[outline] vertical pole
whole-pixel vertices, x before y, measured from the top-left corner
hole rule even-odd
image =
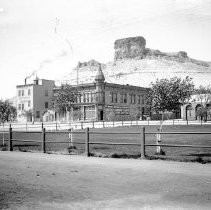
[[[56,132],[58,130],[57,125],[57,120],[56,123]]]
[[[131,127],[132,125],[132,119],[131,121]]]
[[[67,129],[70,131],[69,136],[69,147],[73,147],[73,128],[71,129]]]
[[[103,120],[103,129],[105,127],[104,122]]]
[[[42,121],[41,127],[43,131],[44,126]]]
[[[114,126],[114,120],[113,122],[113,128]]]
[[[27,122],[26,124],[26,132],[27,130]]]
[[[94,120],[93,122],[93,126],[92,126],[94,129]]]
[[[46,135],[45,128],[43,128],[42,131],[42,149],[43,153],[46,153],[46,141],[45,143],[46,139]]]
[[[85,153],[88,158],[89,154],[89,127],[87,127],[86,130],[85,135],[86,133],[86,137],[85,142],[86,140],[85,145]]]
[[[174,118],[173,120],[173,126],[174,124]]]
[[[122,121],[122,127],[123,125],[123,119]]]
[[[187,126],[188,124],[188,118],[187,120]]]
[[[148,120],[148,126],[149,124],[149,118]]]
[[[83,122],[81,122],[81,129],[83,129]]]
[[[145,152],[145,127],[142,127],[141,130],[141,159],[146,159]]]
[[[8,148],[9,151],[13,151],[13,145],[12,142],[13,144],[12,139],[12,130],[11,125],[10,123],[9,131],[9,135]]]

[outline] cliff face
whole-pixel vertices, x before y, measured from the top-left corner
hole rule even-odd
[[[139,36],[137,37],[133,37],[122,39],[117,40],[115,41],[114,46],[115,51],[114,60],[128,59],[133,58],[142,59],[144,56],[145,51],[146,41],[143,37]]]
[[[137,37],[133,37],[116,40],[114,44],[115,53],[114,58],[115,61],[125,59],[142,59],[148,57],[160,57],[177,58],[181,58],[185,59],[188,58],[187,53],[183,51],[178,52],[174,53],[165,53],[158,50],[154,50],[149,48],[146,48],[146,41],[144,37],[139,36]]]

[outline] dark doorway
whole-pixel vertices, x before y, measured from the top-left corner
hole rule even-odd
[[[100,114],[100,120],[103,120],[103,111],[101,109]]]

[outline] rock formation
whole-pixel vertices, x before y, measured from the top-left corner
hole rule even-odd
[[[114,58],[115,61],[119,60],[128,59],[141,59],[149,57],[147,58],[165,57],[168,59],[172,58],[173,59],[187,59],[188,57],[186,52],[182,51],[174,53],[169,53],[161,52],[161,51],[148,48],[144,47],[146,46],[146,41],[144,37],[140,36],[136,37],[132,37],[116,40],[114,44],[115,53]]]
[[[114,44],[115,54],[114,60],[117,60],[135,58],[142,59],[144,56],[145,49],[146,43],[146,39],[145,41],[144,37],[139,36],[137,37],[133,37],[122,39],[116,40]]]

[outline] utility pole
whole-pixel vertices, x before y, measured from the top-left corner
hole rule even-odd
[[[77,70],[76,68],[77,72],[77,79],[76,77],[77,81],[77,87],[78,85],[78,78],[79,80],[78,75],[78,64],[77,66]]]

